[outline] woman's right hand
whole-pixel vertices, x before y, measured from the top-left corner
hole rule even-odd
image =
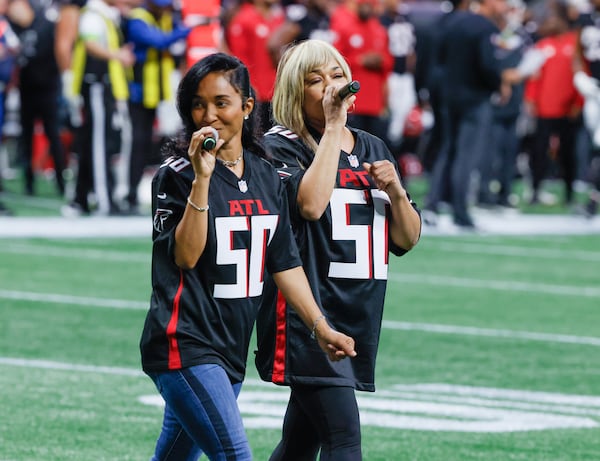
[[[216,162],[216,153],[225,141],[221,139],[218,139],[215,148],[209,151],[203,148],[203,143],[206,138],[211,137],[215,137],[213,133],[214,128],[207,126],[199,129],[193,133],[190,142],[188,149],[188,155],[193,167],[196,178],[210,178],[214,170]]]
[[[342,100],[338,97],[338,93],[346,84],[339,86],[335,86],[331,85],[326,88],[323,98],[323,108],[326,126],[337,124],[345,125],[347,121],[347,114],[349,110],[354,104],[356,100],[356,95],[353,94]]]

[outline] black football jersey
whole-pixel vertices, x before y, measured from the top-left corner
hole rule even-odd
[[[596,79],[600,79],[600,16],[597,12],[590,14],[582,14],[578,21],[581,28],[580,43],[583,55],[588,64],[591,75]]]
[[[257,320],[258,344],[256,363],[262,379],[280,384],[298,383],[303,384],[352,386],[360,390],[373,391],[375,362],[379,339],[387,280],[389,251],[398,256],[407,252],[394,244],[389,236],[390,200],[385,192],[378,190],[361,163],[386,159],[398,166],[382,140],[364,131],[351,129],[356,141],[352,153],[340,152],[336,183],[327,209],[319,221],[307,221],[301,217],[296,199],[299,185],[305,171],[312,162],[313,153],[294,133],[277,125],[265,134],[264,145],[276,164],[281,163],[279,170],[287,185],[291,219],[304,268],[316,298],[332,327],[355,338],[357,357],[332,363],[309,336],[310,332],[295,313],[280,296],[274,309],[262,309]],[[270,284],[268,290],[276,289]]]
[[[205,363],[216,363],[223,367],[233,382],[240,382],[244,377],[250,338],[263,293],[266,275],[297,267],[301,264],[290,225],[285,189],[275,169],[263,159],[244,151],[244,175],[241,179],[217,161],[209,187],[208,233],[206,247],[195,268],[183,271],[174,263],[175,228],[183,216],[194,175],[191,163],[184,157],[171,157],[161,165],[152,181],[153,233],[152,274],[152,291],[151,300],[140,343],[143,369],[148,372],[173,370]]]

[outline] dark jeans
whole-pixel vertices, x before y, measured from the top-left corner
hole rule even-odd
[[[445,191],[449,191],[455,223],[462,225],[473,225],[472,220],[468,212],[468,200],[471,189],[471,178],[473,173],[480,168],[483,162],[492,162],[493,151],[490,145],[490,134],[492,118],[492,105],[488,100],[476,105],[464,108],[460,107],[448,107],[443,123],[447,123],[446,137],[433,169],[430,189],[426,203],[427,208],[437,211],[439,203],[445,196]]]
[[[151,373],[150,376],[166,403],[162,428],[152,461],[196,461],[203,452],[212,461],[225,461],[231,459],[251,461],[252,456],[245,432],[241,415],[237,403],[237,398],[242,387],[241,383],[232,384],[222,367],[213,363],[160,373]]]
[[[516,161],[519,145],[519,141],[516,129],[517,119],[513,117],[500,119],[494,118],[491,128],[490,144],[493,151],[492,162],[483,162],[481,172],[481,180],[480,201],[488,203],[501,204],[508,204],[509,196],[512,190],[512,184],[514,180],[516,167]],[[497,195],[492,194],[489,187],[492,180],[497,180],[500,185],[500,189]]]

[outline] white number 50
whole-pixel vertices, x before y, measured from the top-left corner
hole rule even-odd
[[[384,192],[374,189],[369,191],[346,189],[334,189],[330,202],[332,217],[332,240],[354,241],[355,247],[355,262],[331,262],[328,275],[331,277],[353,279],[375,279],[386,280],[388,264],[388,221],[386,217],[386,207],[390,202],[388,195]],[[350,204],[367,205],[367,199],[364,193],[370,193],[373,204],[373,219],[371,225],[363,224],[350,224]]]
[[[215,222],[217,238],[217,246],[216,263],[222,265],[236,265],[236,283],[230,284],[214,284],[214,297],[231,299],[258,296],[262,294],[264,281],[263,277],[266,250],[275,232],[278,221],[278,215],[256,215],[249,217],[244,216],[215,218]],[[251,231],[251,242],[250,251],[246,248],[233,249],[233,233],[239,231]]]

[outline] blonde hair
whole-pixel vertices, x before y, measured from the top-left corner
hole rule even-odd
[[[310,39],[292,45],[286,49],[279,61],[272,103],[273,116],[276,123],[284,126],[298,135],[314,152],[317,148],[317,142],[310,134],[305,124],[303,107],[304,102],[305,77],[316,68],[321,67],[333,60],[338,64],[347,80],[351,82],[351,72],[347,63],[338,50],[327,42],[315,39]]]

